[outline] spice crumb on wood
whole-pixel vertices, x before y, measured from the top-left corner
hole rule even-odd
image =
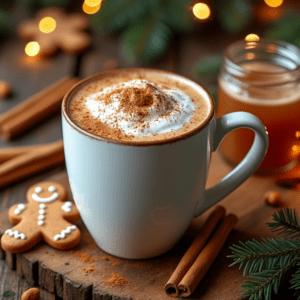
[[[92,264],[90,265],[86,268],[82,268],[82,269],[84,273],[84,275],[87,275],[94,272],[99,272],[99,271],[95,266],[95,264]]]
[[[122,286],[129,283],[128,279],[124,277],[119,274],[115,273],[111,273],[105,281],[106,284],[113,286]]]
[[[80,251],[71,250],[71,252],[76,254],[80,259],[81,261],[86,262],[95,262],[96,260],[96,259],[92,257],[88,254]]]

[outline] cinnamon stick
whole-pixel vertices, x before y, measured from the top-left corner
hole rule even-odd
[[[49,144],[26,153],[11,159],[5,162],[0,165],[0,187],[2,187],[29,176],[54,166],[63,165],[64,161],[63,141],[59,140],[59,141]]]
[[[0,116],[0,134],[4,140],[9,140],[17,136],[31,128],[55,112],[59,111],[61,107],[61,103],[63,98],[66,93],[80,79],[76,78],[65,77],[56,83],[29,98],[9,111]]]
[[[178,285],[184,276],[193,264],[206,242],[218,224],[225,214],[225,209],[221,206],[216,206],[212,213],[211,213],[201,229],[199,233],[181,260],[165,286],[165,290],[166,294],[173,297],[179,297]]]
[[[48,144],[42,144],[38,145],[22,146],[4,148],[0,148],[0,163],[2,163],[8,160],[26,153],[30,152],[30,151],[38,149],[38,148],[46,146]]]
[[[234,227],[238,220],[237,216],[230,214],[225,216],[217,229],[202,251],[201,252],[192,266],[186,274],[181,281],[178,286],[179,297],[187,297],[191,295],[194,291],[218,255],[224,244],[229,234]]]

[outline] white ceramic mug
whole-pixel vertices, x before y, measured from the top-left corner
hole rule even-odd
[[[263,159],[268,146],[268,137],[265,127],[257,117],[247,112],[236,112],[228,114],[216,120],[214,116],[214,104],[211,96],[204,88],[189,79],[170,72],[146,69],[147,72],[177,78],[194,88],[209,104],[209,113],[202,124],[186,135],[159,142],[130,142],[111,140],[93,135],[83,130],[70,119],[68,111],[68,104],[74,92],[93,80],[106,75],[106,72],[95,75],[80,82],[67,93],[62,103],[63,136],[67,171],[74,199],[83,221],[97,245],[109,254],[128,259],[144,259],[157,256],[170,250],[183,236],[193,219],[215,204],[235,189],[253,174]],[[217,149],[221,141],[228,132],[241,127],[251,128],[255,133],[255,139],[251,149],[241,163],[216,185],[209,189],[205,189],[211,153]],[[126,72],[131,70],[120,69],[109,72]]]

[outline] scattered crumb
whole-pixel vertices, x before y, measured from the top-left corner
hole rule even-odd
[[[86,262],[95,262],[96,260],[96,259],[92,257],[88,254],[80,251],[76,251],[72,250],[70,251],[74,253],[80,258],[81,261]]]
[[[82,268],[82,269],[84,273],[84,275],[87,275],[93,272],[95,272],[99,270],[94,266],[96,265],[92,264],[87,267],[89,268]]]
[[[264,200],[267,205],[274,206],[279,206],[281,203],[281,195],[278,191],[270,190],[264,194]]]
[[[112,273],[111,273],[106,280],[105,283],[112,286],[121,286],[128,283],[128,279],[124,277],[123,278],[120,274]]]
[[[111,265],[116,266],[116,265],[120,265],[120,263],[116,261],[111,261],[111,263],[110,261]]]
[[[109,261],[109,257],[103,256],[100,258],[103,260]]]

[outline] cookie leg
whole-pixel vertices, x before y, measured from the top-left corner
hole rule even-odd
[[[42,238],[41,232],[37,231],[30,231],[30,226],[24,226],[24,224],[19,224],[10,229],[7,229],[1,238],[1,245],[2,249],[8,252],[15,253],[20,253],[25,251],[31,248],[37,244]]]
[[[63,220],[58,224],[57,225],[50,229],[47,228],[47,230],[43,231],[44,240],[51,246],[57,249],[61,249],[64,250],[69,249],[77,245],[80,241],[80,231],[77,227],[77,226],[70,223],[64,220]]]

